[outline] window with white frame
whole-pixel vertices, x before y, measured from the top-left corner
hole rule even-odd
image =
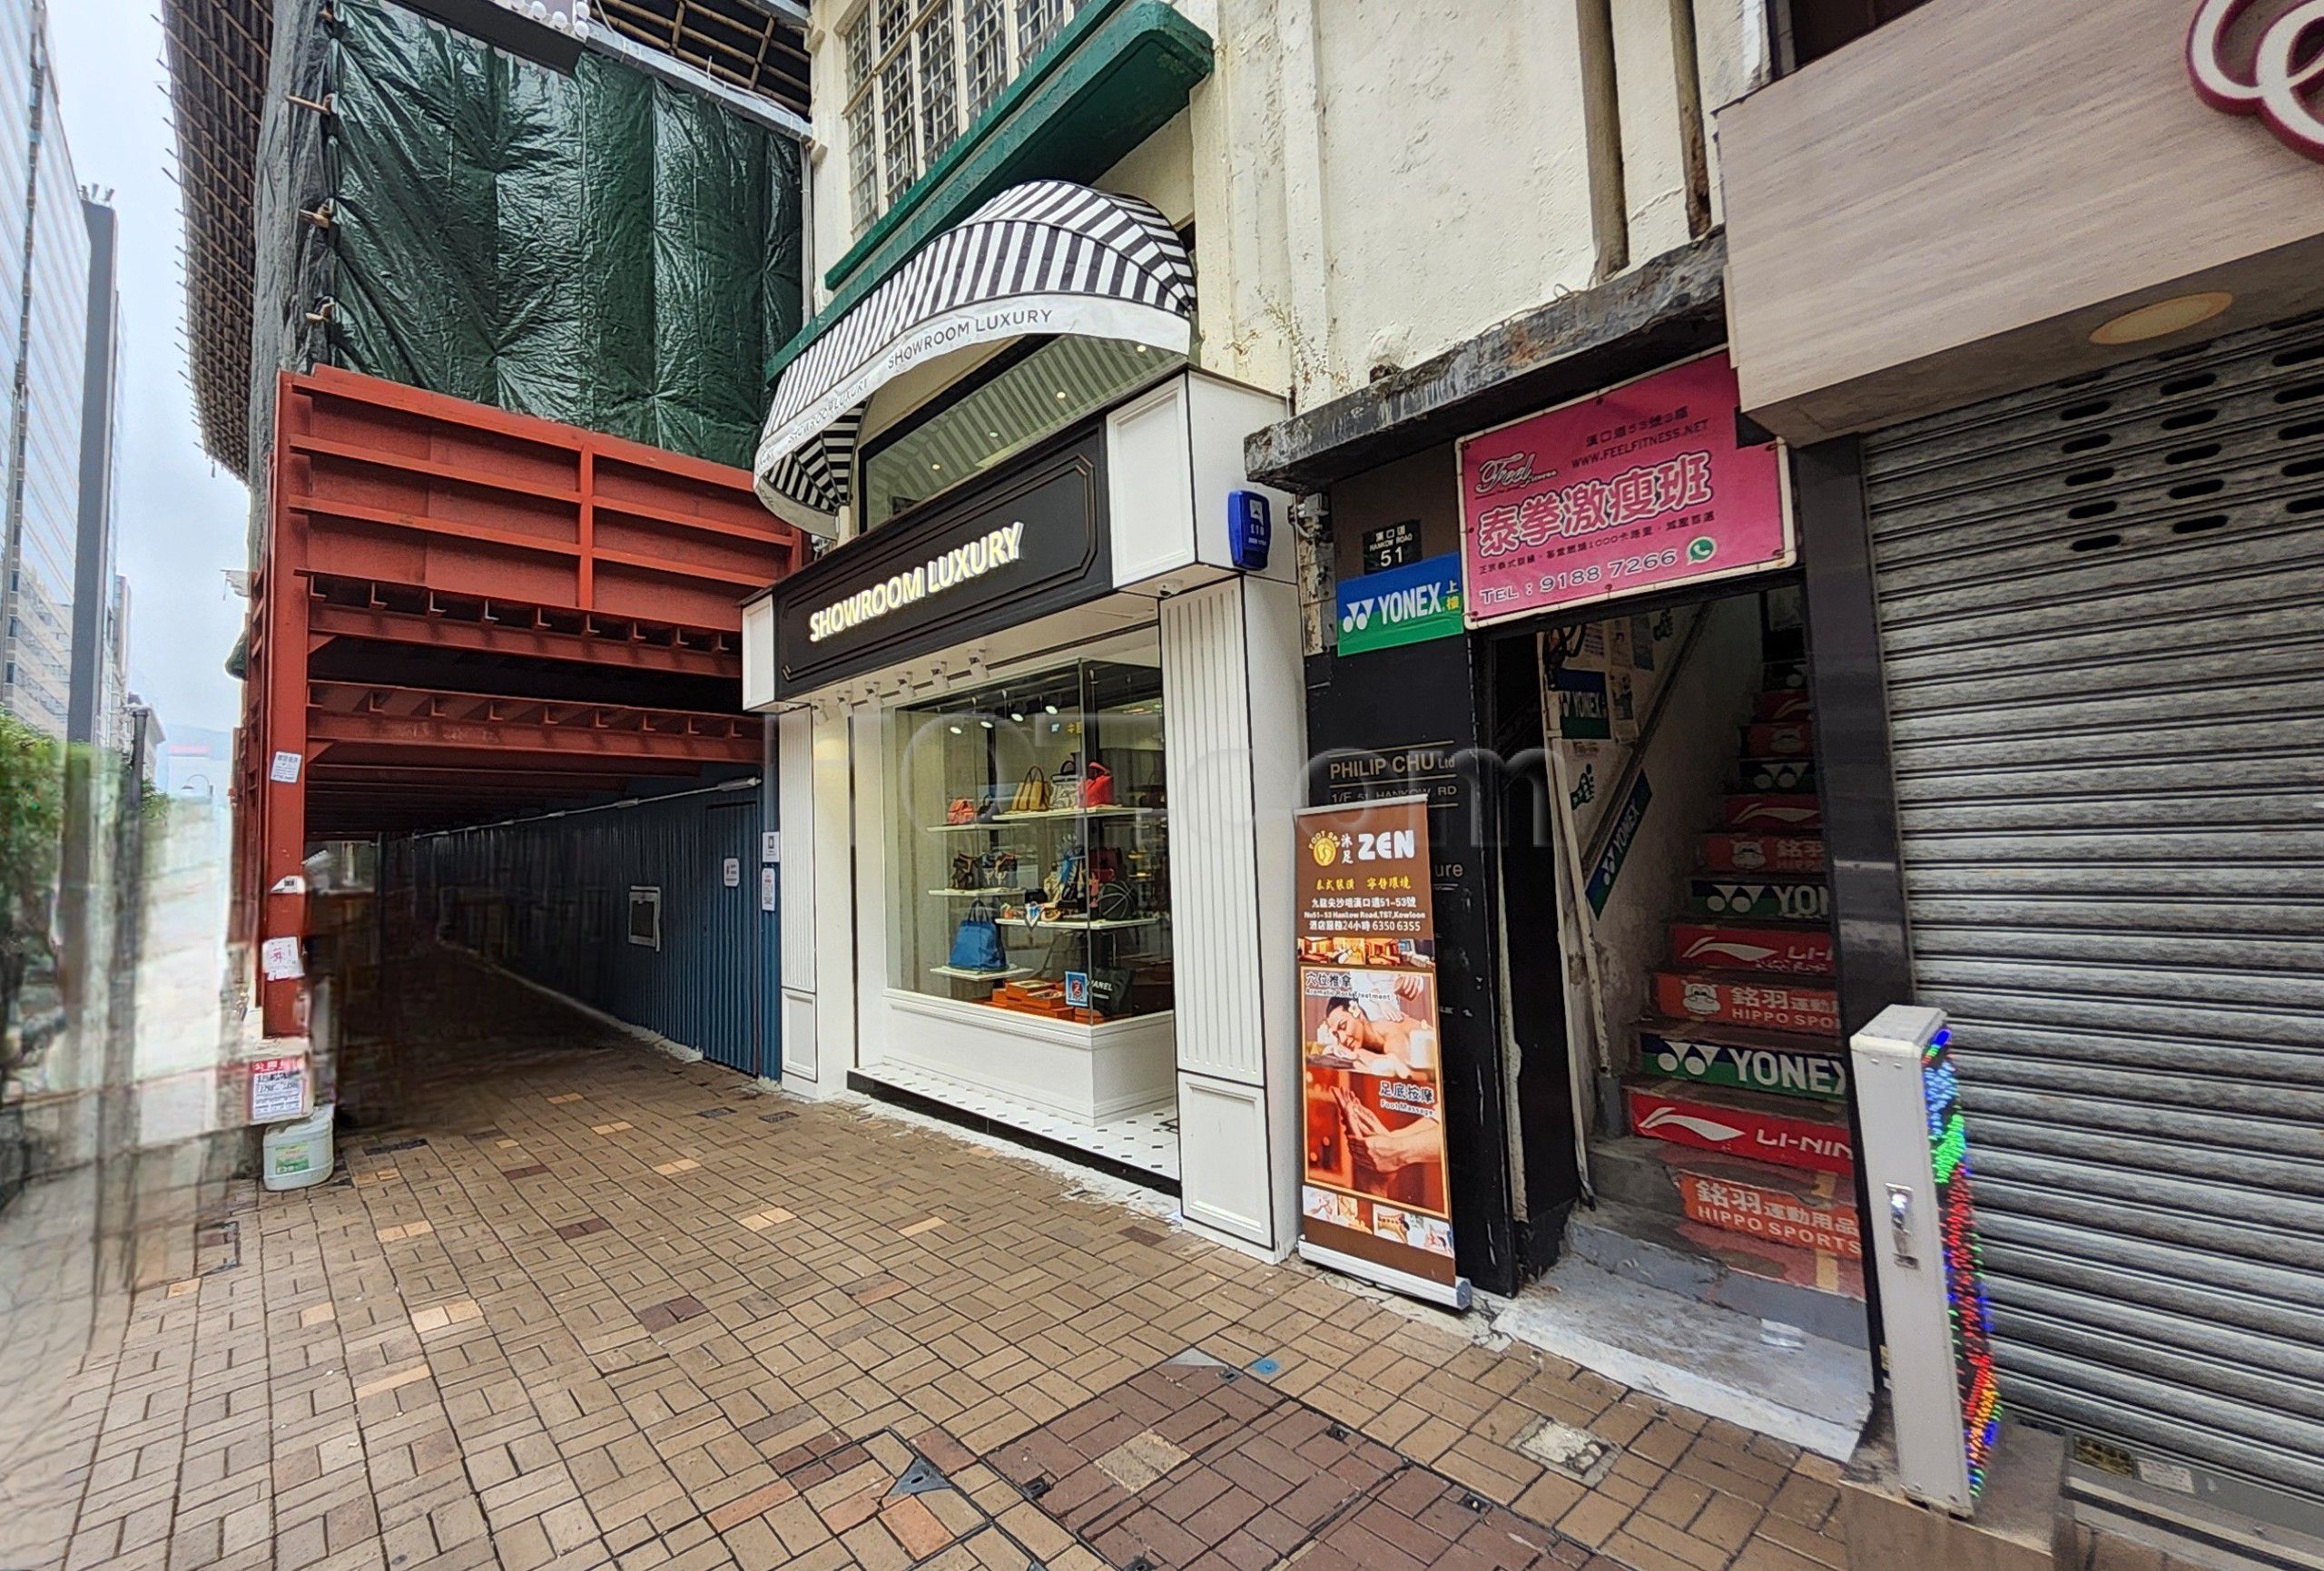
[[[857,234],[870,227],[1000,94],[1009,81],[1044,49],[1084,0],[866,0],[840,28],[848,96],[843,114],[849,151],[851,221]]]

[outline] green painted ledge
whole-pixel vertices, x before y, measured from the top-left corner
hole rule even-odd
[[[792,361],[930,239],[962,221],[978,206],[1011,185],[1039,178],[1093,181],[1182,111],[1213,67],[1212,40],[1165,0],[1098,0],[1076,14],[1040,56],[824,275],[824,284],[835,291],[832,302],[767,362],[766,379],[770,387]]]

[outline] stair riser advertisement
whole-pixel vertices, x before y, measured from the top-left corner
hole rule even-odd
[[[1824,845],[1820,839],[1790,836],[1738,835],[1713,835],[1706,840],[1706,860],[1711,870],[1750,873],[1768,872],[1814,874],[1824,872],[1826,862]]]
[[[1846,1127],[1835,1114],[1821,1118],[1778,1114],[1731,1105],[1740,1098],[1698,1101],[1650,1087],[1630,1086],[1625,1093],[1633,1132],[1701,1150],[1812,1171],[1853,1173],[1853,1157]]]
[[[1838,1029],[1837,994],[1829,990],[1713,982],[1689,976],[1665,972],[1655,977],[1655,996],[1659,1006],[1667,1016],[1768,1030],[1837,1036]]]
[[[1465,1306],[1468,1287],[1456,1272],[1447,1186],[1438,984],[1426,798],[1308,809],[1296,815],[1298,966],[1303,1056],[1302,1252],[1308,1258],[1433,1301]]]
[[[1758,833],[1803,834],[1819,831],[1822,826],[1821,813],[1816,797],[1793,793],[1757,792],[1728,797],[1726,803],[1726,826],[1731,830]]]
[[[1800,1248],[1811,1249],[1853,1260],[1862,1260],[1861,1239],[1852,1204],[1846,1201],[1819,1202],[1753,1184],[1683,1173],[1677,1181],[1687,1216],[1699,1224]]]
[[[1838,1057],[1667,1037],[1652,1033],[1640,1034],[1641,1065],[1647,1073],[1698,1084],[1838,1102],[1846,1096],[1845,1061]]]
[[[1804,931],[1775,928],[1728,927],[1680,923],[1671,930],[1671,957],[1678,965],[1696,968],[1746,969],[1803,976],[1829,976],[1833,967],[1832,941],[1828,930]]]
[[[1695,879],[1689,882],[1689,908],[1699,915],[1822,922],[1829,918],[1828,888],[1822,883],[1736,883],[1716,879]]]

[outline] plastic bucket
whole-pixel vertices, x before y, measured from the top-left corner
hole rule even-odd
[[[318,1184],[329,1178],[336,1166],[333,1134],[335,1105],[326,1103],[303,1118],[273,1125],[263,1135],[262,1184],[269,1191],[290,1191]]]

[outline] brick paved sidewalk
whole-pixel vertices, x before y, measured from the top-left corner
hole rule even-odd
[[[202,1238],[204,1273],[138,1298],[119,1345],[77,1371],[74,1411],[90,1414],[90,1459],[64,1482],[81,1495],[70,1541],[24,1545],[11,1564],[81,1568],[620,1567],[1105,1571],[1528,1571],[1562,1566],[1806,1571],[1843,1566],[1830,1464],[1525,1350],[1486,1351],[1453,1319],[1384,1305],[1302,1267],[1266,1265],[1083,1192],[1059,1173],[855,1105],[787,1103],[708,1065],[678,1066],[479,970],[444,962],[407,982],[420,1005],[395,1055],[411,1092],[398,1128],[349,1137],[332,1185],[275,1196],[241,1185]],[[1616,1448],[1589,1486],[1527,1458],[1516,1445],[1544,1419],[1588,1429]]]

